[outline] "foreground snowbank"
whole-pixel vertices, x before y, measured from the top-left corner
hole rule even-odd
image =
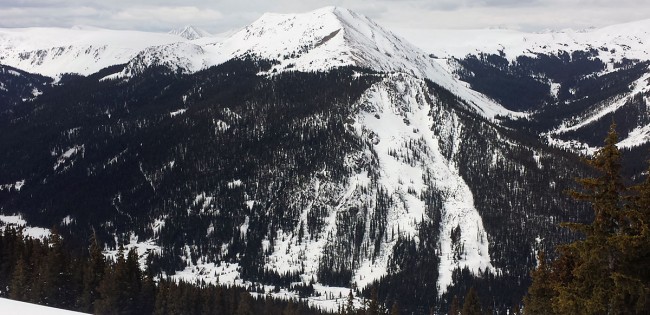
[[[77,312],[60,309],[33,304],[1,298],[0,299],[0,309],[2,314],[28,314],[51,315],[73,315],[86,314]]]

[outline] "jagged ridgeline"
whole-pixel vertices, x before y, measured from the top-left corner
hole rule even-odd
[[[111,67],[89,76],[66,75],[48,93],[0,115],[0,176],[4,182],[25,181],[21,189],[0,189],[0,206],[6,213],[21,213],[29,224],[48,227],[56,225],[73,246],[84,247],[92,227],[111,249],[137,235],[138,241],[153,240],[161,249],[151,254],[152,271],[169,275],[199,263],[237,263],[241,279],[296,290],[306,297],[314,292],[294,284],[299,281],[346,287],[376,285],[381,299],[389,306],[395,300],[407,311],[444,310],[454,295],[462,296],[473,285],[482,297],[494,298],[493,305],[502,311],[520,302],[529,281],[528,272],[535,264],[535,249],[550,247],[573,237],[557,229],[557,222],[584,220],[583,211],[561,194],[581,171],[574,158],[500,126],[475,113],[466,102],[431,81],[402,74],[379,73],[357,67],[342,67],[323,72],[284,72],[272,75],[257,75],[273,66],[272,60],[236,59],[193,74],[181,74],[162,67],[150,67],[128,80],[101,80],[124,66]]]

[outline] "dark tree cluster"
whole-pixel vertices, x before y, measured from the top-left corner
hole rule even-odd
[[[590,51],[575,51],[571,53],[561,51],[556,54],[538,54],[534,57],[522,55],[511,62],[503,55],[487,54],[469,55],[465,58],[457,60],[461,67],[457,72],[461,79],[471,84],[472,88],[492,97],[505,107],[512,110],[521,111],[532,111],[541,109],[558,101],[560,102],[573,97],[571,89],[579,85],[580,81],[586,76],[604,69],[606,65],[597,57],[596,50]],[[550,82],[561,83],[561,88],[558,92],[557,101],[552,94]]]
[[[16,106],[32,100],[50,89],[53,80],[47,77],[30,73],[8,66],[0,64],[0,117],[4,114],[9,114],[13,112]]]
[[[549,262],[542,252],[538,257],[539,263],[536,269],[531,273],[533,280],[524,302],[525,314],[648,314],[650,310],[650,175],[640,184],[628,187],[621,175],[621,155],[616,145],[618,138],[614,125],[612,125],[606,138],[604,146],[587,163],[596,170],[596,176],[580,178],[581,189],[572,192],[573,198],[590,203],[594,216],[593,220],[587,223],[568,222],[562,225],[573,231],[580,232],[584,236],[578,240],[559,246],[557,257]]]
[[[229,287],[200,283],[177,282],[165,279],[154,280],[149,270],[141,270],[137,250],[131,250],[126,254],[121,247],[114,260],[105,258],[95,237],[91,237],[89,249],[84,254],[69,250],[56,231],[44,240],[24,237],[20,229],[6,227],[0,234],[0,296],[42,305],[97,314],[154,314],[159,315],[170,314],[234,314],[241,315],[264,314],[292,315],[323,314],[327,313],[310,307],[305,303],[292,300],[279,300],[263,294],[253,297],[245,287]]]
[[[85,239],[95,226],[97,240],[112,250],[127,242],[133,232],[141,241],[155,239],[162,251],[151,255],[147,271],[138,273],[128,253],[112,262],[96,263],[81,280],[96,288],[79,299],[100,308],[120,300],[128,310],[144,306],[128,299],[150,300],[149,284],[134,280],[170,275],[200,261],[238,263],[243,278],[256,284],[250,291],[263,294],[258,287],[263,284],[296,291],[303,297],[314,295],[313,283],[300,282],[304,268],[283,274],[266,268],[265,260],[274,248],[275,233],[293,231],[299,242],[327,237],[329,241],[319,262],[318,283],[349,287],[354,271],[366,259],[377,259],[383,242],[397,242],[388,259],[388,274],[375,283],[376,299],[369,288],[357,293],[382,305],[383,311],[410,313],[447,312],[471,287],[487,309],[501,314],[520,302],[531,280],[528,272],[536,263],[535,251],[547,249],[576,239],[578,232],[558,228],[560,221],[589,222],[594,214],[561,192],[575,187],[572,178],[590,173],[573,155],[543,145],[534,133],[544,128],[540,119],[556,110],[579,108],[584,95],[595,93],[601,99],[625,89],[641,73],[637,61],[626,61],[610,76],[590,78],[587,74],[602,68],[602,62],[593,58],[593,51],[508,61],[502,56],[487,55],[465,60],[464,66],[476,75],[472,84],[484,84],[484,93],[497,89],[496,83],[513,88],[502,95],[492,94],[513,108],[541,109],[531,120],[510,121],[508,129],[480,116],[472,106],[438,84],[428,81],[423,99],[432,105],[429,117],[433,122],[458,120],[458,134],[450,136],[439,123],[431,126],[444,157],[457,165],[460,174],[468,186],[487,232],[492,263],[501,272],[454,270],[454,282],[441,297],[437,288],[441,215],[446,197],[436,186],[433,174],[423,174],[424,191],[407,190],[425,203],[427,220],[422,219],[417,238],[403,236],[398,229],[388,230],[387,214],[399,201],[377,182],[381,169],[374,146],[381,138],[360,136],[354,128],[357,113],[369,110],[357,102],[363,93],[387,75],[349,66],[316,73],[284,72],[260,77],[274,62],[250,58],[233,60],[195,74],[182,74],[163,67],[145,68],[127,79],[103,79],[124,69],[124,65],[111,67],[89,76],[67,75],[40,97],[0,114],[0,186],[25,180],[21,189],[0,189],[0,211],[22,214],[32,226],[57,226],[71,248],[85,251]],[[325,222],[349,176],[367,171],[371,184],[358,186],[350,199],[370,197],[336,213],[337,231],[323,237]],[[556,108],[548,104],[548,80],[521,79],[545,71],[545,79],[567,82],[576,94],[570,100],[575,106]],[[388,152],[394,159],[414,167],[422,163],[428,149],[425,139],[412,140]],[[160,281],[153,298],[163,290],[191,298],[203,297],[193,285]],[[452,232],[456,260],[463,260],[462,225]],[[624,108],[633,114],[642,112],[645,100],[641,94]],[[239,308],[239,300],[260,300],[237,291],[230,300],[230,312]],[[110,292],[117,286],[130,290],[128,295],[102,297],[102,292]],[[313,188],[316,181],[323,187],[320,200]],[[180,307],[168,301],[158,306],[174,310]],[[259,307],[242,307],[242,312],[259,312]],[[204,303],[183,301],[182,308]],[[301,219],[302,210],[309,208],[305,221]],[[634,150],[630,159],[645,155]],[[532,100],[530,104],[520,104],[522,97]]]
[[[149,222],[167,216],[166,224],[155,235],[163,249],[162,254],[153,261],[153,270],[171,273],[202,256],[212,261],[234,259],[239,252],[244,274],[251,279],[261,281],[276,278],[260,268],[261,240],[272,231],[294,229],[299,205],[283,197],[297,191],[326,167],[328,181],[341,182],[349,172],[343,161],[344,155],[363,145],[346,127],[356,99],[376,78],[372,76],[351,76],[358,69],[344,68],[325,73],[288,73],[267,77],[257,76],[258,72],[268,68],[268,62],[253,60],[233,60],[216,67],[186,77],[161,68],[150,68],[126,82],[99,79],[122,68],[114,67],[88,77],[68,76],[54,89],[17,113],[3,116],[8,124],[1,124],[0,146],[13,149],[1,152],[0,177],[5,183],[26,180],[21,192],[0,190],[2,208],[22,213],[31,224],[45,226],[56,224],[69,215],[75,218],[75,223],[61,227],[61,234],[75,241],[90,225],[99,226],[98,237],[112,248],[117,248],[112,235],[117,234],[119,242],[125,242],[131,230],[144,239],[155,237]],[[322,225],[323,209],[314,208],[303,230],[315,236]],[[243,238],[239,228],[248,218],[250,232]],[[228,256],[222,256],[220,249],[223,243],[229,244]],[[184,244],[192,244],[190,257],[184,257]],[[187,110],[175,118],[169,114],[179,109]],[[67,151],[72,152],[67,159],[59,158]],[[73,88],[79,93],[68,93]]]

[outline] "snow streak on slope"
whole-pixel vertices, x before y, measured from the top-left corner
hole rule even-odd
[[[631,98],[639,94],[650,93],[650,72],[648,72],[635,82],[634,81],[632,91],[624,97],[616,100],[612,102],[608,100],[590,112],[586,113],[586,117],[575,117],[568,121],[563,122],[553,133],[564,133],[570,131],[579,129],[594,122],[624,106]]]
[[[650,142],[650,125],[638,127],[631,131],[626,138],[620,141],[617,145],[620,148],[631,148],[639,146],[645,143]]]
[[[564,121],[555,129],[542,135],[547,138],[547,142],[552,145],[591,155],[598,148],[591,148],[586,144],[581,143],[575,140],[571,141],[564,141],[554,138],[564,133],[581,129],[586,127],[598,121],[628,105],[632,104],[632,100],[636,97],[642,96],[648,105],[650,101],[650,69],[643,75],[631,85],[630,91],[602,102],[598,104],[588,111],[583,113],[579,116],[572,117]],[[630,148],[642,145],[650,141],[650,125],[643,125],[637,127],[628,134],[626,138],[622,139],[617,145],[621,148]]]
[[[368,140],[369,147],[348,157],[350,165],[371,165],[371,171],[362,167],[347,179],[345,187],[327,181],[327,171],[323,170],[321,175],[313,180],[307,189],[295,196],[297,200],[307,200],[299,219],[306,226],[307,215],[313,208],[328,209],[323,228],[317,235],[304,231],[304,237],[300,238],[299,223],[294,231],[278,231],[269,236],[273,240],[263,241],[264,251],[269,252],[265,267],[280,274],[302,271],[301,277],[305,283],[312,279],[319,281],[317,273],[320,264],[327,255],[345,256],[353,268],[353,282],[361,289],[388,273],[388,261],[399,238],[420,241],[418,234],[422,221],[433,222],[423,197],[427,191],[436,190],[443,196],[441,215],[439,250],[441,254],[440,277],[437,284],[443,293],[452,281],[451,277],[453,269],[467,267],[474,272],[491,268],[487,237],[481,218],[474,206],[471,191],[458,172],[456,166],[442,155],[438,143],[443,136],[445,142],[454,142],[459,149],[458,137],[461,127],[449,111],[445,121],[434,121],[428,113],[446,109],[432,108],[425,81],[405,74],[392,74],[376,84],[363,95],[357,105],[361,110],[351,127],[358,136]],[[359,245],[348,252],[339,250],[350,246],[350,240],[337,237],[337,230],[350,229],[345,218],[351,215],[360,220],[363,238]],[[384,234],[372,239],[371,223],[379,211],[377,201],[380,193],[388,197],[390,206],[385,214]],[[464,244],[464,253],[459,257],[454,258],[451,238],[451,229],[458,226],[462,230],[460,243]],[[436,134],[431,130],[438,124],[444,124],[455,132]],[[328,200],[338,200],[333,206]]]
[[[367,100],[371,105],[372,110],[361,115],[359,123],[356,127],[363,134],[374,134],[378,142],[374,149],[380,160],[380,185],[399,201],[396,208],[391,209],[388,222],[410,236],[417,236],[417,226],[422,218],[426,218],[425,203],[417,196],[430,189],[437,189],[444,198],[440,231],[440,260],[438,285],[442,294],[452,282],[452,271],[457,268],[467,267],[474,272],[491,268],[487,237],[481,218],[474,206],[472,194],[452,161],[446,159],[441,153],[439,141],[453,143],[456,149],[460,149],[459,136],[462,128],[452,113],[446,121],[434,121],[430,114],[433,106],[427,102],[425,82],[398,73],[381,83],[367,94]],[[461,229],[461,242],[465,248],[463,256],[458,259],[454,258],[451,239],[451,229],[457,226]],[[443,124],[450,133],[437,135],[432,131],[434,126]],[[422,179],[430,175],[435,187],[430,187]],[[404,156],[415,160],[415,156],[420,156],[420,160],[414,163],[405,163]],[[404,153],[397,158],[388,153],[392,150]],[[408,193],[409,191],[422,192],[418,194]],[[414,147],[408,143],[418,143]],[[440,107],[432,110],[445,110]]]
[[[44,239],[51,235],[51,231],[45,228],[28,226],[27,223],[20,214],[16,215],[0,215],[0,227],[8,226],[17,229],[22,229],[22,232],[25,237]]]
[[[300,209],[295,229],[271,231],[262,242],[262,251],[265,255],[264,269],[282,275],[299,272],[301,283],[309,283],[313,278],[317,283],[316,288],[322,292],[334,292],[343,288],[323,286],[318,273],[322,262],[333,256],[347,262],[352,272],[352,280],[356,287],[363,288],[388,273],[389,260],[399,239],[413,239],[417,245],[420,241],[419,230],[422,224],[433,222],[431,210],[424,197],[426,193],[435,190],[442,199],[442,207],[432,211],[440,211],[439,240],[440,265],[438,285],[442,294],[451,283],[453,269],[468,267],[474,273],[488,269],[493,269],[488,249],[488,239],[480,216],[475,207],[471,191],[459,173],[456,164],[442,154],[439,142],[452,143],[456,151],[463,148],[459,142],[462,126],[451,110],[443,105],[434,105],[426,83],[423,79],[400,73],[388,75],[364,93],[356,105],[360,111],[348,129],[367,142],[367,146],[360,151],[352,153],[346,159],[350,168],[356,170],[342,183],[331,180],[327,168],[323,169],[302,189],[291,193],[290,200],[295,200],[295,207]],[[197,262],[176,275],[180,279],[200,279],[207,282],[247,285],[240,277],[238,264],[206,263],[200,257]],[[340,232],[350,230],[350,217],[362,231],[363,239],[356,245]],[[316,209],[325,211],[322,227],[316,230],[308,230],[308,218]],[[328,300],[324,295],[310,298],[310,303],[334,310],[340,301]],[[456,255],[451,239],[451,230],[457,227],[462,231],[459,243],[465,247],[460,255]],[[382,233],[373,234],[371,224],[378,214],[385,220]],[[381,195],[389,199],[386,213],[379,213],[377,199]],[[430,112],[445,112],[437,116],[445,119],[434,120]]]

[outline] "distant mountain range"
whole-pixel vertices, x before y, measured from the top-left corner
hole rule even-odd
[[[535,253],[576,237],[558,226],[559,222],[589,220],[591,211],[564,195],[576,176],[590,174],[578,157],[598,148],[612,119],[618,124],[629,180],[638,180],[646,167],[650,122],[647,105],[650,94],[650,35],[645,21],[589,31],[533,34],[501,30],[412,32],[413,44],[360,14],[343,8],[329,7],[301,14],[269,14],[223,39],[190,26],[167,34],[96,29],[0,29],[0,211],[15,222],[44,227],[58,226],[65,238],[82,242],[94,227],[110,251],[120,242],[137,248],[158,274],[180,278],[268,288],[271,294],[301,297],[325,308],[336,309],[351,286],[362,291],[374,286],[387,306],[396,300],[405,312],[445,311],[454,295],[463,296],[472,285],[501,312],[520,302],[529,281],[529,270],[535,266]]]

